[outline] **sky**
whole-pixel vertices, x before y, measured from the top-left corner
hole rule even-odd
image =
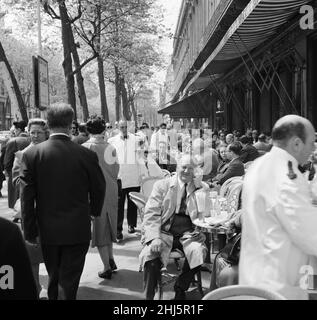
[[[166,27],[170,29],[170,32],[174,34],[178,18],[180,8],[182,1],[183,0],[157,0],[158,4],[160,4],[163,8],[165,12],[164,19],[163,23],[164,23]],[[162,41],[162,46],[161,48],[167,57],[172,55],[173,49],[173,38],[169,39],[170,38],[167,38]],[[155,76],[155,82],[157,82],[161,84],[161,85],[164,83],[167,69],[165,70],[159,71]]]
[[[182,3],[182,0],[157,0],[159,4],[161,4],[165,10],[164,21],[165,26],[170,29],[173,34],[174,34],[177,22],[179,12],[181,3]],[[172,54],[173,46],[173,39],[166,39],[166,44],[165,42],[164,49],[165,53],[169,55]]]

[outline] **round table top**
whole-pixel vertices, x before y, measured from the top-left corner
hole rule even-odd
[[[193,221],[193,224],[204,231],[205,232],[216,232],[214,231],[220,232],[224,232],[228,228],[218,225],[228,221],[228,214],[226,211],[222,211],[220,216],[214,217],[205,217],[204,219],[200,219],[198,218]]]

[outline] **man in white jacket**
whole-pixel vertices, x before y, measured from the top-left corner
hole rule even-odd
[[[243,187],[242,206],[243,213],[242,220],[242,238],[239,269],[239,284],[257,286],[265,288],[279,293],[288,299],[308,299],[306,270],[312,270],[313,266],[309,266],[310,258],[317,255],[317,208],[312,205],[310,188],[307,180],[299,170],[297,165],[303,165],[314,150],[315,130],[312,125],[307,119],[293,115],[289,115],[278,120],[273,129],[273,147],[271,151],[255,161],[246,174]]]
[[[118,175],[118,190],[119,196],[118,209],[117,240],[120,241],[124,238],[122,233],[124,217],[124,206],[126,198],[128,198],[128,207],[127,211],[128,229],[128,233],[134,233],[137,222],[137,209],[134,203],[129,199],[129,192],[140,192],[139,163],[137,157],[137,152],[139,140],[134,134],[128,133],[126,121],[120,121],[119,124],[120,133],[113,137],[108,139],[108,142],[114,146],[117,152],[120,167]]]

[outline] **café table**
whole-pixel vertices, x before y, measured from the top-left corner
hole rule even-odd
[[[205,234],[207,238],[208,252],[210,256],[210,264],[214,259],[216,254],[226,245],[227,239],[227,233],[226,235],[227,228],[226,228],[218,224],[223,222],[228,221],[228,214],[226,211],[222,211],[218,217],[210,217],[198,218],[193,221],[193,223],[196,227],[199,230]],[[211,279],[210,283],[211,285],[213,275],[211,273]]]

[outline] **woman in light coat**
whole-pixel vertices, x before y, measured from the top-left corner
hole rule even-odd
[[[113,271],[117,269],[117,267],[114,261],[113,250],[113,242],[116,242],[117,228],[118,193],[117,184],[117,178],[119,170],[119,166],[115,148],[104,140],[105,123],[103,119],[98,117],[92,117],[87,123],[87,130],[90,134],[90,138],[83,146],[97,153],[100,166],[103,172],[106,182],[106,191],[104,203],[101,215],[102,216],[94,218],[93,222],[92,241],[92,247],[97,247],[102,261],[104,265],[104,270],[98,273],[99,277],[107,279],[111,279]]]

